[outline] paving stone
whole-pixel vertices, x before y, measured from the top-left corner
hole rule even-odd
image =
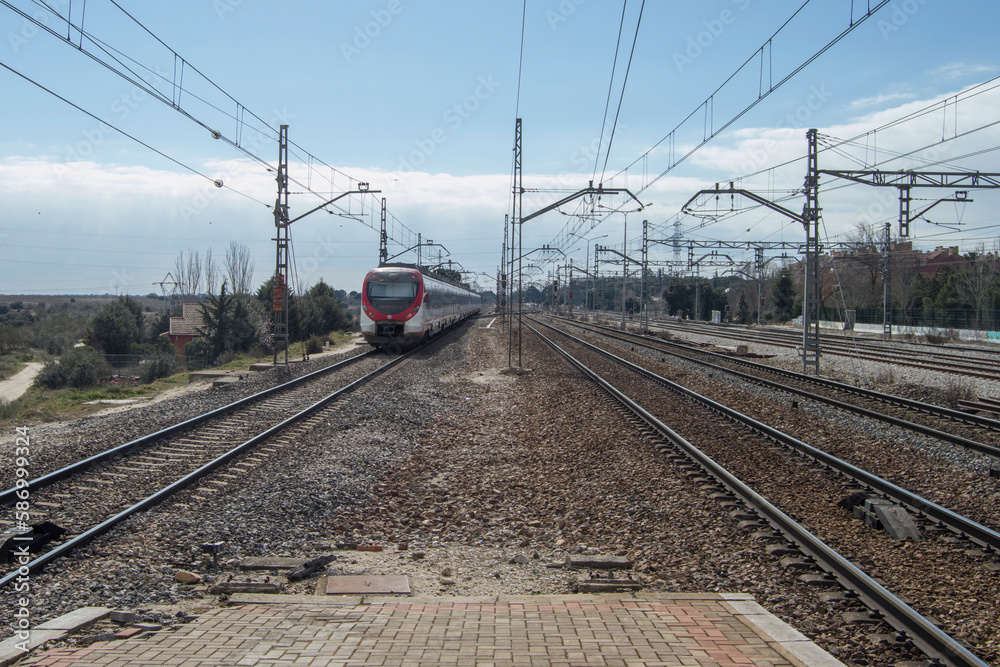
[[[345,667],[371,664],[422,667],[449,665],[567,665],[574,664],[634,665],[646,664],[792,667],[834,667],[841,664],[744,595],[635,593],[616,595],[585,595],[410,598],[373,597],[334,598],[345,604],[331,605],[327,596],[277,596],[283,604],[261,604],[274,600],[242,595],[245,604],[210,610],[197,619],[170,632],[79,648],[54,650],[27,658],[22,665],[86,664],[95,667],[142,664],[182,667],[195,664],[268,665],[322,665]]]

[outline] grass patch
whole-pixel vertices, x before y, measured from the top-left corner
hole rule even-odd
[[[0,357],[0,380],[5,380],[15,375],[25,367],[26,363],[19,358],[24,355],[4,355]]]
[[[45,389],[33,386],[19,399],[15,402],[20,408],[14,415],[0,409],[0,423],[17,419],[44,422],[78,418],[92,414],[108,408],[107,404],[86,404],[92,401],[138,398],[151,398],[162,392],[188,383],[188,372],[181,372],[146,385],[129,386],[115,385],[99,387],[77,388],[66,387],[54,390]]]

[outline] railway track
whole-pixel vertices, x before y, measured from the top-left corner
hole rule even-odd
[[[66,540],[0,578],[0,587],[39,569],[96,538],[135,513],[155,505],[182,488],[188,487],[273,437],[307,421],[313,415],[338,398],[382,374],[424,348],[387,360],[381,352],[368,352],[210,412],[56,470],[0,494],[0,501],[8,505],[15,503],[22,488],[28,491],[32,513],[29,521],[15,521],[16,505],[8,507],[2,516],[9,523],[21,528],[48,520],[67,530]],[[242,461],[233,466],[232,475],[245,475],[258,463]],[[208,486],[196,490],[210,495],[214,489]]]
[[[571,321],[563,323],[601,336],[629,347],[630,351],[645,351],[659,358],[667,355],[697,364],[711,372],[727,373],[744,381],[815,401],[874,419],[990,457],[995,463],[984,466],[989,470],[995,469],[1000,458],[1000,421],[976,414],[884,393],[823,378],[790,371],[711,351],[640,335]]]
[[[983,565],[996,560],[990,551],[983,552],[982,562],[970,560],[966,547],[957,547],[935,530],[939,521],[955,521],[951,529],[975,524],[943,509],[939,519],[921,522],[930,537],[901,551],[898,543],[863,527],[846,513],[832,506],[831,499],[861,488],[858,481],[847,483],[816,465],[802,466],[802,459],[784,454],[771,443],[778,442],[816,459],[823,467],[836,464],[816,449],[678,386],[669,392],[663,390],[664,380],[560,331],[561,343],[571,349],[559,352],[624,404],[661,438],[709,469],[708,475],[741,498],[753,511],[744,514],[750,524],[762,519],[792,539],[803,553],[820,565],[825,574],[816,575],[816,584],[834,576],[845,588],[857,594],[930,655],[952,664],[986,664],[945,633],[965,636],[964,626],[941,621],[944,632],[923,615],[950,609],[952,614],[983,614],[980,609],[970,609],[968,600],[990,599],[997,588],[997,575]],[[978,593],[954,590],[951,597],[942,594],[940,569],[976,585]],[[837,472],[851,475],[862,484],[879,483],[875,476],[842,465]],[[847,560],[863,561],[868,569],[875,569],[890,585],[883,586]],[[934,504],[910,493],[908,502],[930,510]],[[982,525],[989,544],[999,544],[1000,535]],[[890,484],[870,489],[873,496],[892,489]],[[995,637],[962,637],[967,641],[992,641]],[[625,395],[642,396],[643,408]],[[887,589],[898,586],[906,592],[895,596]],[[913,607],[900,601],[903,596],[913,601]],[[704,412],[711,405],[716,414]],[[795,524],[807,524],[808,531]],[[584,371],[583,363],[594,368]],[[719,411],[726,419],[720,423]]]
[[[820,347],[822,355],[834,355],[907,367],[947,372],[973,377],[994,380],[1000,379],[1000,355],[993,351],[964,348],[964,353],[944,351],[935,346],[907,344],[907,350],[904,354],[898,350],[898,346],[890,346],[885,343],[854,337],[846,341],[844,335],[837,336],[825,334],[820,337]],[[701,334],[732,340],[738,343],[754,342],[759,344],[790,349],[796,349],[802,346],[801,334],[777,328],[769,328],[765,331],[729,325],[710,325],[686,322],[682,323],[654,320],[650,322],[650,330],[663,332]]]

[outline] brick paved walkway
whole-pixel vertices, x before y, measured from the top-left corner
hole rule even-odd
[[[141,638],[94,644],[86,648],[54,649],[34,656],[23,663],[37,667],[146,665],[188,667],[211,665],[413,666],[418,667],[463,666],[647,666],[661,665],[726,666],[839,665],[834,659],[743,595],[638,594],[634,595],[580,595],[483,598],[387,598],[333,602],[325,597],[314,603],[298,599],[279,604],[250,604],[212,610],[189,624]]]

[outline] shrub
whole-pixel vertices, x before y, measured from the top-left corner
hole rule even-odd
[[[97,384],[99,380],[108,375],[108,372],[102,372],[101,364],[89,358],[79,360],[69,372],[67,380],[69,385],[76,388],[91,386]]]
[[[319,337],[313,336],[307,340],[305,346],[307,354],[316,354],[322,352],[322,343]]]
[[[185,345],[185,363],[187,370],[191,371],[204,369],[211,365],[211,361],[212,347],[208,341],[203,338],[196,338]]]
[[[65,367],[57,361],[48,361],[35,378],[34,385],[51,389],[57,389],[66,385],[68,379]]]
[[[958,408],[960,401],[974,401],[976,398],[976,391],[974,383],[970,379],[964,378],[953,378],[948,380],[947,384],[943,391],[943,396],[945,404],[952,408]]]
[[[160,378],[166,377],[173,374],[177,366],[175,355],[158,354],[147,357],[140,365],[139,375],[141,383],[148,384]]]
[[[71,386],[79,388],[96,384],[100,380],[112,374],[111,368],[101,357],[97,351],[92,348],[84,346],[85,347],[75,347],[63,355],[60,361],[66,372],[67,383]]]

